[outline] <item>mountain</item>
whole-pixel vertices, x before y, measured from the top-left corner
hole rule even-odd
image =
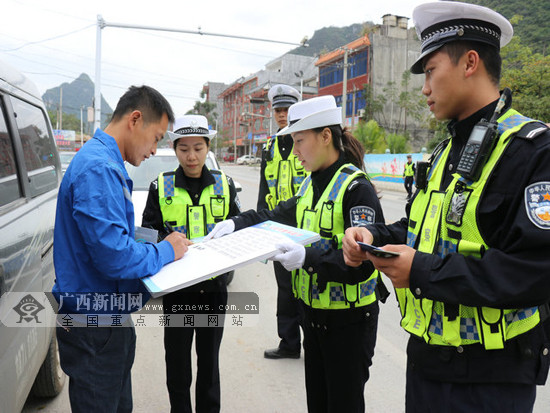
[[[514,34],[519,36],[523,44],[529,46],[533,51],[547,55],[550,48],[550,26],[548,22],[550,19],[550,10],[548,0],[532,0],[528,1],[520,0],[468,0],[469,3],[477,4],[483,6],[488,7],[500,13],[506,18],[511,19],[515,16],[521,16],[521,19],[513,24],[514,28]]]
[[[64,114],[74,114],[79,120],[81,107],[83,108],[83,117],[86,119],[88,107],[93,105],[94,91],[94,84],[88,74],[82,73],[79,77],[70,83],[66,82],[57,87],[49,89],[42,96],[47,109],[51,111],[57,111],[59,106],[60,98],[60,91],[62,88],[62,110]],[[113,111],[102,95],[101,106],[102,117],[101,122],[105,126]]]
[[[519,36],[524,45],[528,45],[533,51],[547,55],[550,50],[550,8],[547,0],[531,0],[527,2],[523,0],[462,0],[470,3],[488,7],[500,13],[510,20],[515,16],[521,16],[519,21],[513,23],[515,35]],[[292,50],[287,53],[309,56],[317,56],[322,53],[331,51],[360,37],[364,29],[375,25],[371,22],[353,24],[345,27],[325,27],[316,31],[309,41],[309,47],[299,47]]]
[[[371,22],[364,23],[358,23],[343,27],[337,27],[331,26],[316,30],[312,38],[308,42],[310,47],[298,47],[288,52],[289,54],[293,54],[307,56],[318,56],[322,53],[326,53],[346,44],[347,44],[360,37],[365,27],[369,27],[375,25]]]

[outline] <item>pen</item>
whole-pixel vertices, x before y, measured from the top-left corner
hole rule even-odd
[[[165,221],[164,223],[166,230],[167,228],[168,233],[172,233],[176,231],[174,229],[168,221]]]

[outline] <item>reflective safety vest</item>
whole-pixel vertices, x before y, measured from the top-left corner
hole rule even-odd
[[[414,164],[411,162],[409,165],[408,161],[405,165],[404,172],[404,176],[409,177],[410,177],[414,176],[414,172],[413,167]]]
[[[446,189],[440,188],[451,143],[437,156],[429,171],[427,189],[418,191],[411,208],[408,226],[407,245],[425,253],[434,253],[441,257],[454,253],[480,258],[489,247],[480,234],[477,212],[480,200],[490,176],[511,140],[512,135],[516,133],[531,120],[510,109],[498,119],[498,140],[477,181],[468,181],[458,174],[453,174],[453,179]],[[429,344],[455,347],[479,343],[483,344],[487,350],[504,348],[505,341],[531,330],[540,322],[540,313],[538,307],[518,309],[501,309],[485,307],[471,307],[463,305],[451,305],[425,298],[417,299],[408,288],[398,288],[396,291],[402,316],[401,325],[408,332],[424,339]]]
[[[285,161],[283,159],[278,148],[278,136],[272,136],[267,145],[266,164],[264,172],[268,187],[269,192],[266,196],[266,201],[269,210],[274,209],[276,205],[282,201],[289,199],[295,195],[304,179],[307,175],[307,173],[296,156],[291,152]]]
[[[175,171],[161,173],[158,178],[159,205],[163,216],[163,220],[168,221],[175,230],[184,234],[190,239],[204,236],[211,231],[216,223],[226,219],[229,213],[230,193],[227,178],[222,171],[210,170],[215,180],[215,184],[207,186],[202,191],[198,205],[194,206],[191,197],[186,189],[175,186]]]
[[[342,238],[344,234],[343,198],[349,184],[359,176],[368,176],[350,163],[341,167],[336,173],[315,206],[313,206],[313,191],[310,175],[305,179],[298,193],[299,197],[296,210],[297,227],[318,233],[322,236],[320,240],[310,245],[325,251],[331,248],[341,249]],[[320,293],[317,281],[317,274],[310,275],[303,269],[293,271],[293,287],[294,295],[310,307],[322,309],[343,309],[368,305],[376,301],[375,289],[379,272],[375,270],[368,279],[356,285],[351,285],[334,282],[328,282],[325,290]]]

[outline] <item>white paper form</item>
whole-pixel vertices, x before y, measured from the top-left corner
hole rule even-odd
[[[320,239],[320,236],[316,233],[284,225],[269,220],[260,224],[234,232],[223,237],[191,245],[185,255],[179,260],[164,266],[157,274],[141,279],[153,296],[157,297],[172,291],[178,290],[253,262],[263,260],[271,257],[279,252],[275,245],[290,239],[303,245],[307,245]]]

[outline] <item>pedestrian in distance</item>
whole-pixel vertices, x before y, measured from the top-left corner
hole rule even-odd
[[[407,192],[407,200],[410,200],[412,196],[415,171],[415,166],[412,160],[412,155],[408,153],[407,158],[407,162],[404,166],[404,170],[403,174],[404,180],[404,185]]]
[[[125,161],[135,166],[156,152],[157,144],[166,132],[169,122],[174,122],[171,106],[159,92],[147,86],[132,86],[119,100],[111,121],[104,130],[97,129],[94,135],[75,156],[63,178],[59,191],[54,232],[54,261],[56,276],[53,292],[59,304],[59,317],[65,313],[56,330],[62,370],[69,376],[69,395],[72,412],[132,412],[131,371],[135,353],[136,337],[130,313],[141,308],[149,296],[139,278],[157,273],[165,265],[184,256],[189,242],[182,233],[172,234],[159,244],[139,243],[134,240],[134,212],[131,197],[132,183],[124,166]]]
[[[186,115],[177,119],[174,125],[174,132],[167,133],[172,142],[179,164],[176,170],[166,171],[151,183],[147,201],[143,214],[142,226],[158,230],[160,239],[167,237],[173,231],[182,232],[191,241],[205,236],[217,223],[240,212],[239,202],[233,181],[221,171],[211,170],[205,165],[210,141],[216,134],[216,130],[209,130],[206,117],[199,115]],[[167,385],[172,412],[192,412],[190,390],[193,378],[191,352],[194,337],[197,357],[197,367],[195,401],[197,412],[219,412],[221,404],[219,365],[219,353],[223,332],[223,322],[210,324],[202,325],[184,326],[170,318],[174,322],[164,327],[164,339]],[[164,314],[184,316],[184,314],[224,315],[227,302],[227,276],[224,274],[163,296]]]
[[[293,153],[293,139],[288,133],[284,135],[275,135],[270,138],[262,152],[262,158],[260,174],[260,183],[257,207],[257,211],[264,209],[272,210],[281,202],[289,199],[296,194],[307,173],[304,168]],[[292,291],[291,280],[291,273],[284,268],[280,263],[275,261],[273,265],[278,289],[277,296],[277,329],[280,340],[279,345],[275,348],[265,350],[264,357],[269,359],[292,358],[300,358],[301,348],[301,340],[300,325],[302,317],[300,307]],[[301,95],[297,90],[287,85],[278,84],[271,87],[268,93],[279,131],[287,126],[288,107],[301,100]]]
[[[447,119],[451,138],[437,147],[426,165],[417,164],[417,190],[409,207],[408,216],[391,225],[377,224],[347,230],[343,244],[346,262],[353,267],[367,259],[390,278],[396,290],[402,317],[401,325],[410,335],[407,350],[406,412],[444,411],[449,412],[532,412],[537,385],[544,385],[548,375],[550,342],[548,303],[550,299],[550,255],[550,134],[548,126],[515,112],[509,89],[499,90],[501,66],[500,49],[510,41],[514,30],[508,20],[489,8],[458,2],[436,2],[419,5],[413,10],[413,19],[422,44],[421,55],[411,68],[411,73],[425,75],[422,91],[433,114],[439,120]],[[393,258],[381,258],[361,251],[356,241],[366,242],[401,254]]]
[[[306,247],[289,241],[278,246],[281,252],[271,259],[280,262],[286,270],[292,271],[292,286],[294,294],[299,300],[303,312],[304,356],[308,412],[365,412],[364,387],[369,377],[369,370],[374,352],[379,309],[377,300],[386,298],[387,292],[381,282],[379,274],[368,261],[353,269],[344,264],[340,242],[346,228],[384,221],[382,210],[375,190],[364,170],[362,146],[349,132],[341,127],[342,120],[341,109],[337,107],[333,96],[322,96],[291,105],[288,113],[290,126],[280,131],[281,135],[290,134],[294,142],[293,152],[305,169],[312,173],[303,182],[297,194],[288,200],[281,202],[272,210],[249,211],[217,225],[208,237],[218,237],[266,220],[271,220],[319,233],[321,240]]]

